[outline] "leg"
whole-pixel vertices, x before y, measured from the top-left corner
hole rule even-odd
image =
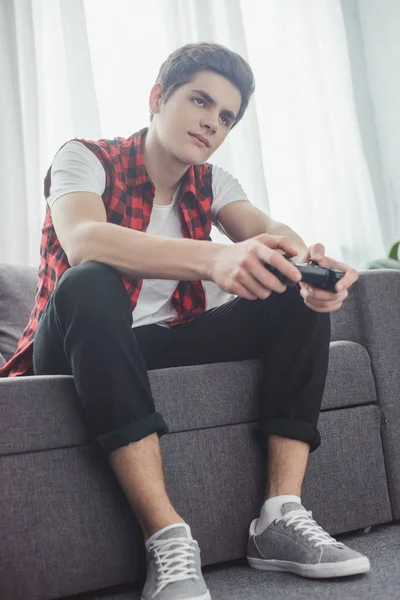
[[[265,389],[272,393],[272,402],[263,403],[263,422],[257,433],[262,441],[262,433],[270,433],[266,450],[266,481],[265,500],[286,495],[301,497],[301,491],[310,451],[314,451],[320,444],[320,437],[317,426],[325,383],[329,359],[330,329],[330,314],[318,314],[305,306],[296,289],[285,295],[283,306],[277,311],[278,304],[273,309],[272,344],[263,359],[265,367]],[[287,415],[291,417],[284,426],[282,421]]]
[[[145,361],[151,361],[150,351],[162,348],[169,330],[158,327],[141,328],[140,339],[151,338],[153,343],[142,344],[146,349],[146,358],[141,354],[137,337],[131,327],[132,321],[129,299],[117,271],[101,263],[89,263],[66,271],[49,300],[41,319],[35,336],[33,357],[35,374],[72,374],[91,438],[101,449],[101,454],[107,458],[140,523],[145,537],[171,523],[183,521],[173,508],[166,492],[161,462],[159,437],[168,431],[161,415],[155,412]]]
[[[267,484],[265,492],[266,499],[259,518],[251,522],[247,553],[249,564],[254,568],[267,570],[290,571],[306,577],[322,578],[344,576],[369,572],[370,564],[367,558],[338,542],[320,527],[301,503],[301,490],[310,450],[314,450],[320,445],[320,436],[316,428],[324,389],[329,357],[330,327],[330,314],[319,314],[300,304],[300,299],[296,293],[284,294],[286,304],[273,312],[273,343],[264,357],[265,374],[269,389],[273,391],[272,402],[263,404],[263,420],[258,434],[269,433],[267,449]]]
[[[173,358],[181,364],[188,364],[237,360],[260,357],[264,364],[264,382],[261,397],[261,423],[255,430],[256,439],[262,446],[266,455],[266,481],[265,499],[286,495],[301,496],[301,490],[310,450],[314,451],[321,443],[317,425],[324,389],[329,357],[330,327],[330,315],[317,313],[306,307],[299,292],[299,287],[289,288],[283,295],[273,294],[267,300],[249,301],[239,298],[221,307],[208,311],[193,321],[187,328],[186,338],[180,339],[180,355],[176,348]]]
[[[300,497],[310,449],[309,444],[301,441],[281,437],[274,435],[269,435],[268,446],[266,472],[266,486],[264,500],[284,495],[292,495]]]
[[[177,340],[177,348],[172,342],[170,355],[163,358],[166,366],[201,364],[261,358],[264,366],[264,379],[260,396],[261,422],[255,429],[255,437],[264,450],[268,450],[268,439],[271,435],[307,443],[311,452],[318,448],[321,441],[317,426],[326,378],[329,356],[330,330],[330,314],[319,314],[306,307],[297,287],[288,289],[283,295],[273,294],[266,300],[249,301],[241,298],[237,298],[222,306],[208,311],[197,317],[181,331]]]
[[[154,433],[140,441],[129,444],[110,453],[109,462],[134,511],[143,531],[145,541],[156,532],[165,527],[174,523],[185,522],[178,514],[173,507],[166,491],[161,456],[159,439],[158,435]]]

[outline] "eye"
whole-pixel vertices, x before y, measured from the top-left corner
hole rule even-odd
[[[226,117],[220,117],[222,118],[220,119],[225,121],[224,123],[228,128],[230,125],[230,119]]]
[[[192,100],[197,101],[203,104],[203,105],[205,104],[203,99],[194,97],[193,99],[192,97]],[[199,104],[198,106],[200,106]]]

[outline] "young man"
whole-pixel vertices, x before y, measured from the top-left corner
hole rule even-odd
[[[254,435],[267,452],[267,487],[260,517],[249,526],[248,561],[253,568],[287,570],[309,577],[340,576],[366,572],[370,567],[368,559],[337,542],[318,526],[301,503],[301,490],[309,453],[320,446],[318,420],[327,371],[330,336],[330,312],[338,310],[358,276],[356,271],[325,256],[322,244],[309,247],[290,228],[271,219],[251,204],[236,179],[207,161],[243,116],[254,89],[253,71],[241,57],[216,43],[189,44],[168,56],[150,93],[151,125],[126,139],[69,141],[58,151],[44,183],[48,203],[41,248],[41,263],[36,304],[13,359],[4,367],[2,375],[72,373],[90,434],[111,465],[143,530],[148,560],[147,578],[142,597],[146,600],[206,600],[211,597],[202,576],[199,548],[188,526],[172,506],[164,484],[159,437],[169,431],[161,415],[155,411],[147,370],[173,366],[261,358],[264,364],[265,390],[262,395],[262,420]],[[287,288],[264,267],[268,262],[297,283],[302,278],[298,269],[281,255],[287,251],[304,263],[311,258],[347,272],[333,294],[301,284]],[[236,244],[219,244],[209,241],[212,222],[218,225]]]

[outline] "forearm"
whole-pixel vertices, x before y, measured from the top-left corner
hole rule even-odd
[[[71,263],[72,267],[90,261],[102,262],[111,266],[130,279],[140,279],[144,278],[155,279],[190,280],[209,279],[211,266],[217,254],[225,245],[210,242],[188,239],[176,239],[149,234],[109,223],[92,222],[84,225],[79,234],[80,241],[76,243],[77,251],[75,257]]]
[[[289,227],[282,223],[274,220],[263,212],[247,201],[229,204],[220,210],[218,224],[219,229],[233,241],[238,242],[253,238],[259,235],[266,233],[272,235],[281,235],[287,237],[297,252],[297,256],[303,254],[307,247],[303,239]]]
[[[304,254],[308,247],[302,238],[298,234],[285,224],[276,221],[269,225],[267,233],[274,235],[281,235],[286,237],[290,242],[294,248],[297,252],[296,257],[300,256]]]
[[[304,254],[305,250],[307,250],[307,245],[301,237],[289,227],[281,222],[275,221],[271,218],[260,212],[256,215],[252,215],[247,219],[246,228],[242,224],[240,231],[244,231],[244,236],[236,236],[238,241],[255,237],[261,234],[266,233],[271,235],[284,236],[288,239],[297,252],[296,258],[297,257]]]

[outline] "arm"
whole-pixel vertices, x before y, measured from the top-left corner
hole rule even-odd
[[[104,204],[100,196],[92,192],[74,192],[60,197],[54,204],[51,212],[56,233],[72,267],[91,261],[97,261],[110,265],[129,278],[143,278],[185,280],[210,279],[211,267],[218,253],[225,245],[188,239],[174,239],[141,232],[123,227],[107,222]]]
[[[310,258],[317,261],[321,266],[331,266],[344,271],[346,273],[342,280],[337,284],[336,293],[331,293],[323,290],[319,290],[300,282],[301,293],[307,306],[317,312],[333,312],[339,310],[348,295],[347,291],[358,278],[358,274],[356,270],[342,263],[336,261],[324,255],[325,251],[323,245],[318,243],[308,248],[303,240],[292,230],[287,226],[273,220],[255,207],[248,201],[236,201],[225,205],[217,214],[217,224],[232,240],[237,242],[264,233],[281,236],[288,241],[296,252],[295,259],[306,263]]]
[[[58,239],[69,260],[70,266],[77,266],[89,261],[98,261],[112,266],[122,274],[132,279],[143,278],[183,280],[192,280],[203,279],[213,281],[228,293],[234,293],[248,299],[267,298],[273,290],[282,293],[285,288],[277,278],[265,269],[264,265],[267,261],[291,279],[298,281],[299,271],[281,256],[275,249],[291,252],[295,251],[287,240],[266,235],[268,239],[244,241],[233,246],[188,239],[175,239],[152,235],[106,222],[106,211],[101,197],[92,192],[74,192],[60,197],[53,205],[52,210],[53,222]]]
[[[108,223],[102,196],[105,188],[105,172],[103,166],[94,154],[82,144],[76,141],[70,141],[62,147],[53,160],[52,171],[51,193],[48,200],[57,237],[72,267],[90,261],[102,262],[111,266],[130,279],[149,278],[182,280],[207,279],[210,269],[210,263],[218,249],[226,247],[222,244],[212,244],[190,239],[174,239],[149,234]]]
[[[234,242],[239,242],[256,236],[263,233],[267,233],[271,235],[285,236],[290,242],[297,252],[297,256],[302,255],[307,250],[307,246],[300,236],[289,227],[283,223],[277,222],[246,200],[240,200],[226,205],[218,212],[216,221],[218,228]]]
[[[298,280],[298,270],[287,262],[276,249],[294,254],[295,250],[285,238],[264,234],[257,239],[247,240],[233,245],[219,244],[189,239],[174,239],[142,232],[108,223],[102,196],[105,184],[104,169],[96,157],[80,143],[71,141],[58,152],[52,164],[51,194],[48,200],[57,237],[72,267],[91,261],[102,262],[111,266],[130,279],[163,279],[184,280],[203,279],[213,281],[228,293],[234,293],[249,299],[268,296],[273,291],[282,292],[284,288],[278,279],[263,267],[266,262],[276,266],[283,273],[294,280]]]

